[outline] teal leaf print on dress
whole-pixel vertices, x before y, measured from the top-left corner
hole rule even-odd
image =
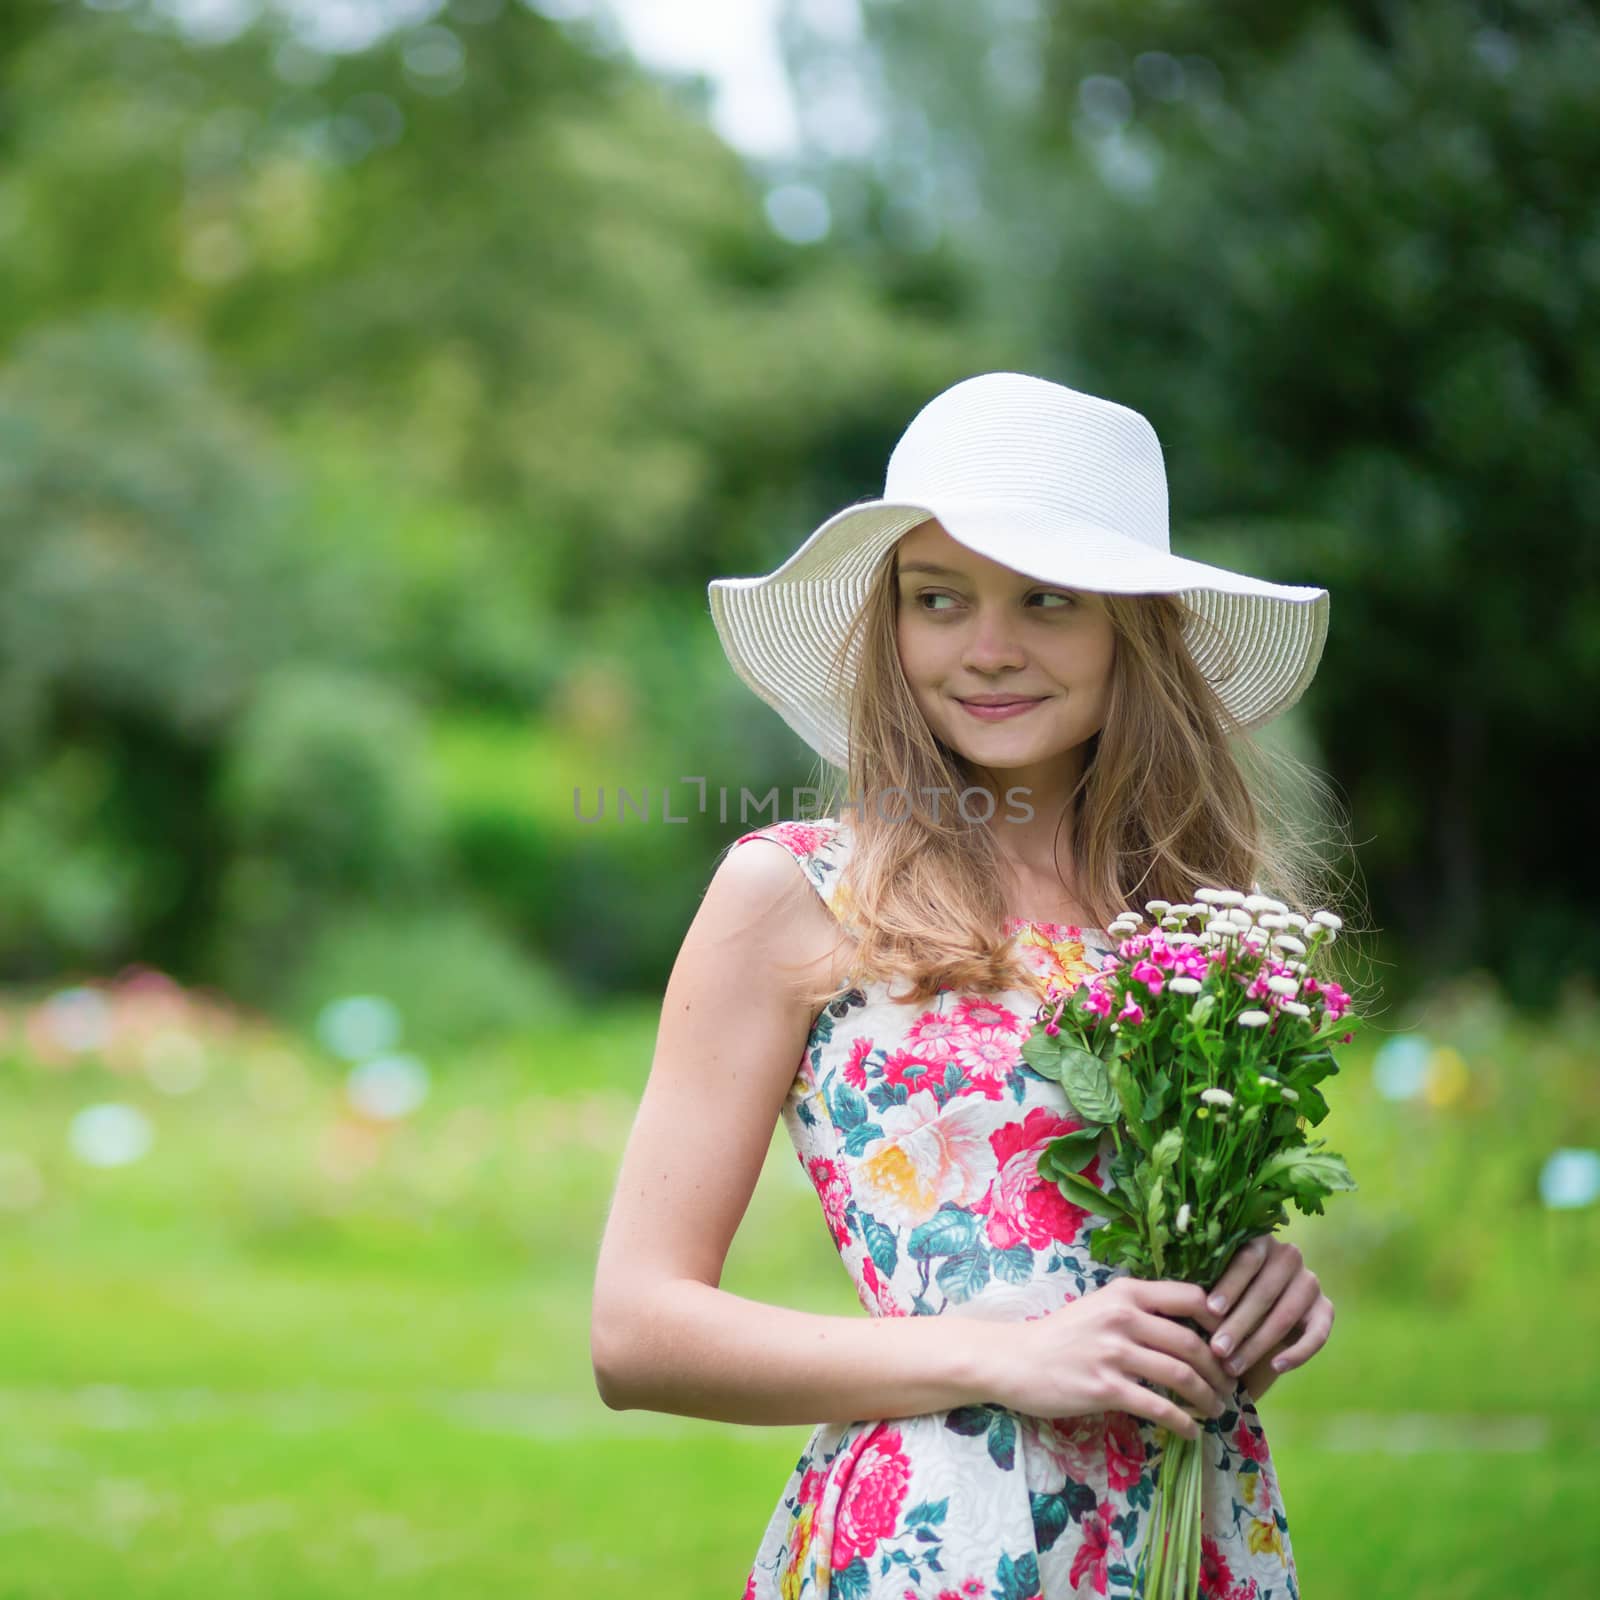
[[[863,1231],[870,1254],[879,1271],[887,1276],[892,1276],[899,1264],[898,1245],[895,1232],[870,1213],[864,1213],[863,1218]]]
[[[1009,1555],[1001,1555],[997,1573],[998,1587],[992,1591],[996,1600],[1029,1600],[1040,1595],[1040,1580],[1036,1556],[1030,1552],[1014,1561]]]
[[[868,1595],[871,1587],[871,1574],[863,1558],[857,1554],[848,1565],[832,1573],[832,1590],[844,1600],[857,1600]]]
[[[987,1445],[991,1457],[1002,1470],[1010,1471],[1014,1467],[1017,1426],[1014,1418],[1003,1412],[998,1412],[991,1422],[987,1438]]]
[[[956,1206],[947,1205],[925,1222],[913,1229],[907,1243],[908,1254],[915,1260],[929,1260],[936,1256],[957,1254],[969,1248],[977,1238],[979,1219],[971,1212]]]
[[[1034,1275],[1034,1256],[1030,1245],[1023,1243],[1001,1250],[994,1250],[992,1258],[994,1275],[1004,1281],[1018,1285],[1029,1283]]]
[[[978,1295],[991,1279],[990,1267],[986,1247],[980,1242],[975,1242],[970,1248],[948,1258],[937,1270],[936,1279],[951,1303],[963,1303]]]

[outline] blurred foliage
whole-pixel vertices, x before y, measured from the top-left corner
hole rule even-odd
[[[806,784],[814,759],[726,667],[707,616],[706,579],[776,566],[823,514],[874,491],[904,421],[939,387],[985,367],[1042,371],[1145,410],[1166,441],[1177,546],[1187,554],[1333,590],[1329,646],[1293,736],[1350,801],[1360,869],[1398,990],[1477,962],[1533,1005],[1600,958],[1586,903],[1597,869],[1572,856],[1587,814],[1575,773],[1600,691],[1595,540],[1600,373],[1590,335],[1600,236],[1576,204],[1600,153],[1588,104],[1600,40],[1591,10],[1547,0],[1346,8],[863,0],[860,38],[812,6],[787,6],[783,32],[808,148],[793,162],[744,162],[702,124],[691,85],[655,82],[595,30],[480,0],[407,8],[358,48],[317,47],[284,7],[248,5],[182,33],[158,0],[112,5],[24,0],[0,19],[0,884],[0,972],[20,977],[144,958],[294,1010],[319,988],[309,964],[364,903],[404,928],[432,903],[542,983],[658,992],[718,847],[740,826],[739,792]],[[767,188],[813,182],[831,206],[831,234],[797,246],[766,220]],[[680,832],[614,819],[621,788],[669,798]],[[852,142],[852,93],[881,125],[868,153]],[[608,820],[585,825],[568,799],[605,790]],[[1495,937],[1533,913],[1546,941]],[[482,995],[443,1027],[500,1011]]]
[[[186,36],[153,4],[56,6],[11,15],[0,205],[0,260],[0,544],[7,624],[0,676],[0,755],[11,778],[0,806],[0,869],[17,888],[0,929],[0,962],[16,977],[143,958],[298,1014],[328,983],[355,981],[359,902],[396,930],[392,957],[371,946],[370,982],[402,980],[406,929],[433,908],[478,930],[452,937],[463,993],[444,1030],[521,1015],[467,975],[475,939],[494,973],[523,960],[530,997],[548,965],[583,986],[659,986],[723,830],[700,823],[680,850],[653,829],[577,828],[569,798],[580,782],[651,787],[737,762],[735,781],[797,762],[792,736],[726,672],[705,607],[708,575],[769,566],[815,503],[878,477],[897,415],[964,369],[960,326],[931,321],[842,257],[783,243],[764,220],[758,183],[736,156],[627,60],[595,52],[527,8],[459,4],[341,55],[309,48],[271,8],[228,35]],[[448,769],[449,727],[495,725],[492,826],[472,784]]]
[[[848,71],[883,116],[882,161],[829,156],[819,123],[818,172],[866,258],[894,248],[907,227],[954,242],[984,304],[1033,337],[1040,370],[1144,410],[1165,442],[1177,547],[1197,558],[1331,589],[1334,610],[1323,663],[1305,703],[1319,757],[1347,798],[1375,919],[1405,950],[1411,977],[1482,962],[1527,1003],[1548,1001],[1565,976],[1600,969],[1600,933],[1588,911],[1600,869],[1573,850],[1592,808],[1575,782],[1600,705],[1600,465],[1592,444],[1600,429],[1600,236],[1587,195],[1600,160],[1592,87],[1600,67],[1600,16],[1570,0],[1426,0],[1414,5],[1128,5],[1125,0],[984,6],[863,0],[864,48],[788,7],[789,55],[802,82]],[[1532,916],[1545,934],[1537,943],[1499,936]]]

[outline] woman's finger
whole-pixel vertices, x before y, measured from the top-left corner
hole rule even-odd
[[[1275,1371],[1282,1372],[1301,1366],[1323,1348],[1330,1333],[1334,1315],[1333,1303],[1324,1293],[1304,1319],[1302,1332],[1300,1324],[1290,1330],[1293,1342],[1287,1344],[1273,1358],[1272,1364]]]
[[[1248,1340],[1302,1269],[1300,1251],[1291,1244],[1280,1242],[1278,1247],[1249,1283],[1235,1306],[1213,1333],[1211,1341],[1213,1349],[1231,1371],[1242,1372],[1247,1362],[1235,1365]]]
[[[1237,1371],[1241,1372],[1282,1343],[1312,1310],[1321,1298],[1320,1285],[1313,1274],[1308,1271],[1297,1275],[1264,1316],[1259,1325],[1244,1341],[1241,1347],[1225,1364],[1231,1370],[1237,1361]]]
[[[1219,1313],[1225,1313],[1238,1303],[1240,1295],[1266,1262],[1271,1253],[1272,1241],[1270,1235],[1260,1235],[1244,1243],[1236,1252],[1210,1292],[1207,1303],[1210,1310]]]

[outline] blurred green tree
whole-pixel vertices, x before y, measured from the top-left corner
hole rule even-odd
[[[1565,976],[1600,970],[1600,935],[1588,910],[1600,873],[1577,849],[1591,809],[1578,779],[1600,707],[1600,357],[1600,244],[1588,200],[1600,159],[1592,86],[1600,69],[1600,22],[1592,8],[1552,0],[1376,6],[1076,3],[904,6],[864,0],[867,48],[851,53],[859,92],[876,96],[886,130],[887,176],[844,158],[824,160],[824,184],[884,197],[908,162],[932,163],[914,192],[923,231],[956,239],[982,305],[1012,311],[1038,338],[1037,368],[1144,410],[1166,441],[1177,546],[1197,556],[1331,589],[1335,602],[1324,664],[1305,702],[1322,762],[1346,793],[1377,922],[1404,940],[1409,976],[1479,965],[1507,979],[1521,1001],[1547,1001]],[[788,29],[799,70],[819,71],[839,55],[795,10]],[[881,207],[857,206],[865,254],[893,243]]]

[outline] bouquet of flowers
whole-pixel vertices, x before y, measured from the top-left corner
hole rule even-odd
[[[1303,918],[1269,896],[1201,887],[1193,905],[1148,901],[1151,929],[1137,913],[1126,913],[1109,929],[1120,945],[1082,992],[1050,988],[1021,1054],[1033,1070],[1060,1083],[1086,1126],[1044,1148],[1038,1170],[1076,1204],[1109,1219],[1090,1236],[1092,1258],[1147,1278],[1177,1278],[1211,1288],[1243,1242],[1287,1223],[1286,1201],[1307,1214],[1320,1214],[1327,1194],[1356,1187],[1342,1158],[1304,1135],[1328,1114],[1318,1083],[1338,1070],[1330,1045],[1353,1038],[1349,994],[1316,974],[1318,952],[1336,939],[1341,919],[1325,910]],[[1193,1600],[1200,1573],[1203,1442],[1162,1430],[1156,1503],[1139,1573],[1144,1600]],[[1081,1176],[1108,1127],[1115,1143],[1102,1189]]]

